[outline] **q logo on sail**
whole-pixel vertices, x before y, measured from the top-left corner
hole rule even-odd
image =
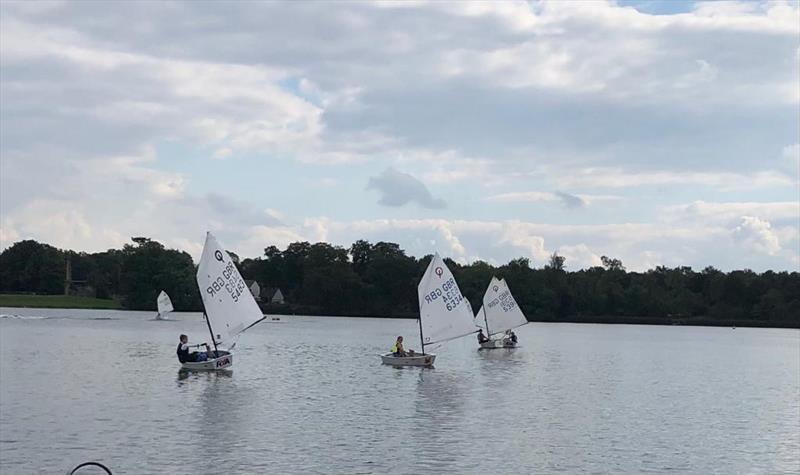
[[[223,262],[223,256],[221,251],[220,250],[216,250],[214,254],[215,258],[220,262]]]
[[[443,270],[442,267],[436,267],[435,270],[436,275],[440,278],[441,278],[443,274]]]

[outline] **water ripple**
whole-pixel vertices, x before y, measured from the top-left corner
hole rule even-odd
[[[725,329],[583,325],[535,324],[519,329],[523,347],[514,350],[476,351],[473,339],[450,342],[438,350],[436,369],[382,367],[378,355],[400,334],[415,335],[415,321],[289,317],[277,325],[258,325],[240,340],[234,370],[217,373],[179,372],[174,353],[178,332],[203,340],[206,324],[196,315],[176,315],[176,322],[150,322],[148,312],[113,312],[115,320],[88,320],[98,315],[58,309],[61,319],[0,318],[0,473],[63,473],[71,465],[88,459],[107,461],[116,473],[355,473],[796,473],[800,462],[800,353],[798,332],[791,330],[755,330],[730,332]]]

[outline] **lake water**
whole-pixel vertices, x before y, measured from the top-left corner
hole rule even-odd
[[[117,474],[166,473],[655,473],[800,473],[800,334],[798,330],[531,323],[518,331],[522,347],[512,350],[477,351],[474,337],[449,342],[437,350],[436,369],[382,367],[378,354],[388,348],[399,333],[406,336],[407,347],[418,348],[417,321],[351,318],[293,317],[257,325],[240,338],[233,372],[181,374],[175,354],[178,333],[187,333],[196,341],[208,341],[206,326],[200,314],[176,314],[177,321],[157,322],[146,312],[22,309],[3,309],[0,321],[0,473],[63,473],[84,460],[101,460]]]

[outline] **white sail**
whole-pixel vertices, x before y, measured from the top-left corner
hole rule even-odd
[[[163,317],[168,313],[174,310],[171,300],[167,293],[165,291],[161,291],[157,298],[158,316]]]
[[[229,347],[234,344],[237,336],[249,327],[263,319],[263,315],[230,256],[211,233],[208,233],[197,273],[197,280],[208,320],[217,344],[225,344]]]
[[[475,315],[474,318],[474,325],[479,328],[484,329],[482,330],[487,331],[485,322],[484,313],[484,308],[482,304],[479,310]]]
[[[463,296],[452,274],[437,252],[431,261],[418,286],[418,294],[420,310],[420,315],[424,344],[428,345],[464,336],[475,332],[472,312],[467,300]]]
[[[482,328],[486,329],[488,323],[488,331],[492,334],[502,333],[510,329],[526,324],[527,320],[520,308],[514,299],[505,281],[493,277],[483,297],[483,306],[480,312],[476,317],[476,321]]]

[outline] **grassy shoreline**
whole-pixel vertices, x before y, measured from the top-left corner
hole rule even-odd
[[[677,318],[663,317],[599,316],[571,316],[562,318],[533,318],[531,322],[617,324],[703,326],[781,328],[800,328],[800,321],[794,320],[775,321],[751,319],[718,319],[705,316]],[[0,307],[35,308],[92,309],[122,309],[120,302],[116,300],[58,295],[6,294],[0,294]],[[416,315],[403,313],[391,315],[357,314],[340,315],[335,312],[325,312],[319,308],[295,305],[274,305],[266,304],[260,306],[263,313],[271,315],[309,315],[314,316],[407,319],[416,319]]]
[[[61,295],[41,295],[19,294],[0,294],[0,307],[58,308],[77,309],[121,309],[121,304],[117,300]]]

